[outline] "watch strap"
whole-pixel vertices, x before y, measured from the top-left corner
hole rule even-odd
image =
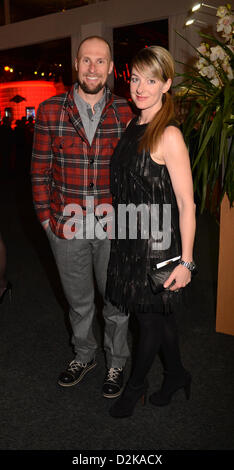
[[[179,264],[180,264],[184,266],[191,272],[196,268],[194,267],[196,267],[194,262],[188,262],[181,260],[180,259]]]

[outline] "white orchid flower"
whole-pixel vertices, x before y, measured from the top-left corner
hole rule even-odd
[[[210,50],[211,50],[210,59],[212,62],[216,61],[218,59],[222,61],[223,61],[226,55],[224,49],[220,46],[219,45],[215,47],[211,47]]]
[[[200,57],[196,64],[196,66],[198,69],[202,69],[204,67],[208,66],[209,64],[206,59],[205,60],[202,56],[201,59]]]
[[[232,27],[233,19],[232,15],[227,15],[222,18],[219,19],[217,23],[217,32],[219,32],[223,31],[227,34],[230,34],[232,31]]]
[[[200,74],[203,76],[205,76],[209,78],[214,78],[216,74],[215,73],[215,69],[212,65],[208,65],[210,66],[204,67],[200,70]]]
[[[224,6],[220,6],[217,10],[216,16],[219,16],[221,18],[228,14],[229,14],[229,13],[228,9]]]
[[[220,83],[218,79],[216,78],[215,78],[211,80],[211,82],[214,86],[219,87],[220,87]]]
[[[197,48],[198,52],[199,52],[203,55],[209,55],[209,46],[204,43],[200,43],[202,44]]]

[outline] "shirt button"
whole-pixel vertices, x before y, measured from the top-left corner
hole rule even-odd
[[[94,187],[94,183],[92,182],[90,182],[89,187],[92,188]]]

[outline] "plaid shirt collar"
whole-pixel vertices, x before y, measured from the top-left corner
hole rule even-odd
[[[63,108],[68,112],[71,121],[73,125],[80,137],[88,143],[87,137],[83,125],[82,120],[74,100],[74,89],[77,83],[75,83],[67,94],[64,101]],[[104,108],[100,119],[99,124],[101,124],[105,117],[106,111],[111,105],[119,122],[120,121],[119,114],[114,102],[114,97],[107,85],[106,87],[106,104]]]
[[[77,85],[77,83],[75,83],[71,88],[69,92],[68,92],[65,100],[64,105],[65,108],[70,107],[74,111],[75,104],[74,99],[74,89]],[[107,108],[113,104],[114,99],[112,94],[111,91],[108,86],[105,87],[106,93],[106,104],[103,110],[103,114],[104,114]]]

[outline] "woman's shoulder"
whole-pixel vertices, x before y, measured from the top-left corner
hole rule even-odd
[[[179,123],[175,120],[171,121],[170,121],[165,128],[163,135],[165,139],[166,136],[167,140],[169,137],[170,139],[181,138],[182,136],[182,132],[181,132]]]
[[[180,125],[178,121],[174,118],[175,119],[172,119],[167,123],[166,128],[170,127],[174,127],[178,129],[180,129]]]

